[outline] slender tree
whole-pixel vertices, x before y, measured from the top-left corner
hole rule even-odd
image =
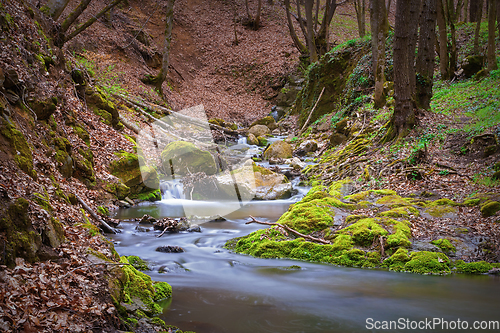
[[[295,0],[293,11],[290,0],[284,0],[289,30],[294,44],[303,55],[308,55],[311,61],[315,61],[328,51],[329,27],[337,6],[336,0],[328,0],[324,1],[318,0]],[[292,21],[292,15],[298,23],[303,36],[303,41],[300,40],[298,36]],[[306,17],[304,18],[302,14],[303,9]]]
[[[482,0],[469,0],[469,21],[472,22],[477,22],[480,18],[482,16],[479,12],[480,8],[482,12],[483,2]]]
[[[364,37],[366,34],[366,5],[366,1],[364,0],[355,0],[354,3],[356,14],[357,21],[358,25],[358,29],[359,37]],[[319,5],[317,8],[319,9]]]
[[[44,5],[41,9],[41,11],[48,15],[52,17],[54,21],[58,20],[58,19],[63,12],[67,5],[69,4],[70,0],[49,0],[46,5]]]
[[[157,76],[153,76],[147,75],[141,80],[146,83],[154,84],[159,94],[163,96],[162,85],[166,78],[168,73],[170,55],[171,43],[171,39],[173,23],[173,11],[175,0],[167,0],[165,6],[165,17],[166,17],[165,21],[164,40],[163,52],[162,65],[160,71]]]
[[[408,28],[411,33],[409,37],[408,45],[409,49],[408,52],[408,56],[410,76],[410,89],[413,95],[416,89],[416,80],[415,61],[415,57],[416,47],[418,39],[418,30],[419,22],[421,11],[421,4],[422,0],[413,0],[409,3],[410,17],[413,18],[406,23],[410,26]]]
[[[372,38],[371,42],[372,50],[372,57],[373,71],[375,79],[374,104],[374,108],[382,108],[385,104],[384,84],[385,78],[384,74],[385,68],[385,43],[387,35],[387,29],[388,31],[386,8],[385,0],[371,0],[370,9],[370,14],[371,32]]]
[[[249,0],[245,0],[246,10],[248,19],[248,23],[254,30],[258,30],[260,27],[260,22],[262,7],[262,0],[258,0],[257,4],[257,8],[255,18],[251,15],[249,5]]]
[[[474,54],[479,55],[480,52],[479,47],[480,26],[481,24],[482,18],[482,14],[483,0],[478,0],[480,5],[478,11],[476,19],[476,24],[474,41],[474,45],[473,50],[474,50]]]
[[[490,71],[498,69],[496,58],[495,36],[496,32],[496,24],[495,26],[497,14],[496,12],[497,8],[497,3],[496,5],[497,0],[489,0],[488,17],[488,56],[487,54],[488,62],[488,71]]]
[[[438,5],[437,10],[437,22],[439,30],[439,50],[440,68],[441,80],[448,80],[450,77],[449,61],[447,32],[446,18],[444,13],[443,2],[442,0],[437,0]]]
[[[420,28],[418,44],[418,51],[416,63],[416,82],[417,96],[416,94],[417,105],[425,109],[430,109],[430,100],[432,96],[434,65],[435,54],[434,50],[434,46],[436,42],[436,29],[437,7],[437,0],[423,0],[422,13],[420,19]]]

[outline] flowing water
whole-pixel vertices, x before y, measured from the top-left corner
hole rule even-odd
[[[356,332],[365,330],[366,319],[383,320],[442,318],[446,320],[467,320],[471,323],[476,320],[499,320],[500,298],[500,278],[493,276],[428,276],[364,269],[335,267],[330,265],[289,260],[271,259],[260,259],[232,253],[222,248],[227,240],[244,235],[265,226],[245,223],[244,217],[251,215],[267,221],[275,221],[287,208],[291,200],[253,202],[227,217],[226,221],[215,221],[202,224],[202,232],[166,234],[160,238],[155,237],[160,231],[139,232],[135,229],[139,222],[122,222],[123,232],[114,236],[116,250],[122,255],[136,255],[155,264],[150,274],[154,280],[166,281],[173,286],[173,298],[166,303],[162,319],[185,330],[194,330],[199,333],[250,332]],[[182,200],[168,199],[154,204],[146,204],[137,208],[119,211],[118,218],[141,217],[145,212],[156,217],[182,215]],[[154,250],[161,245],[176,245],[185,249],[185,253],[161,253]],[[216,204],[199,203],[200,210],[217,209]],[[298,265],[301,269],[289,269],[293,265]]]
[[[246,224],[249,214],[263,221],[276,221],[287,209],[290,204],[300,199],[308,189],[296,187],[299,194],[287,200],[253,201],[227,216],[225,221],[213,221],[201,224],[202,232],[167,234],[157,239],[158,231],[138,231],[138,222],[132,219],[148,214],[156,218],[183,216],[186,205],[199,216],[216,215],[220,209],[232,205],[238,208],[239,202],[229,203],[192,201],[183,199],[182,189],[178,183],[163,184],[164,199],[156,203],[147,203],[117,212],[115,217],[124,220],[121,224],[122,232],[113,236],[116,250],[122,255],[136,255],[153,263],[153,270],[147,273],[155,280],[169,282],[173,288],[173,298],[163,302],[164,311],[161,317],[166,323],[199,333],[322,332],[365,332],[368,318],[374,321],[418,321],[435,318],[448,321],[468,321],[469,327],[476,321],[500,321],[500,276],[429,276],[354,268],[343,268],[325,264],[279,259],[260,259],[229,252],[222,247],[228,239],[246,235],[266,225]],[[181,246],[185,253],[161,253],[154,250],[163,245]],[[426,332],[431,331],[428,327],[415,331]]]

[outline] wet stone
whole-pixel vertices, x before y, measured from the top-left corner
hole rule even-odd
[[[174,246],[166,245],[167,246],[163,246],[157,247],[155,251],[165,253],[181,253],[185,252],[184,249],[178,246]]]

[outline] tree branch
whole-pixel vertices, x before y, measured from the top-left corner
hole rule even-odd
[[[253,220],[245,223],[246,224],[256,223],[265,225],[278,226],[284,229],[293,233],[298,236],[312,241],[317,242],[324,244],[330,244],[332,243],[328,241],[323,239],[312,237],[313,236],[303,234],[293,229],[286,225],[278,223],[274,223],[256,220],[252,215],[248,216]]]
[[[90,213],[90,214],[96,221],[100,223],[101,227],[104,231],[110,233],[115,234],[117,233],[115,229],[110,226],[99,217],[83,200],[76,194],[75,195],[76,198],[85,210]]]

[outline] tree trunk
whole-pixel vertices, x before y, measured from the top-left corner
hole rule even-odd
[[[307,48],[304,45],[299,39],[296,32],[294,27],[293,24],[290,11],[290,0],[284,0],[287,18],[288,27],[289,27],[290,34],[294,43],[294,44],[301,54],[307,54],[308,52]]]
[[[317,62],[318,60],[318,54],[316,49],[315,38],[315,33],[313,27],[313,8],[314,0],[305,0],[305,8],[307,31],[307,42],[310,54],[310,61],[313,62]]]
[[[410,78],[411,72],[410,67],[413,63],[409,60],[414,58],[408,54],[410,49],[409,45],[412,36],[414,32],[410,29],[417,24],[408,24],[413,20],[419,19],[415,17],[411,17],[410,9],[414,0],[408,1],[396,1],[396,17],[394,37],[394,68],[398,70],[394,70],[394,96],[395,102],[394,113],[392,117],[389,132],[393,132],[389,136],[395,137],[396,136],[401,137],[406,135],[408,130],[415,124],[415,112],[413,103],[411,98],[412,94],[410,83]]]
[[[496,2],[497,4],[497,9],[496,7],[497,15],[497,25],[499,37],[500,37],[500,1],[497,0]]]
[[[449,60],[448,49],[447,42],[448,44],[447,35],[446,22],[443,5],[443,0],[437,0],[438,5],[437,8],[437,22],[439,30],[439,42],[440,50],[439,48],[440,68],[441,80],[447,80],[450,78],[449,67]]]
[[[76,29],[67,36],[65,36],[63,40],[61,42],[62,44],[57,46],[61,46],[66,42],[70,40],[83,31],[93,24],[96,21],[110,10],[124,0],[116,0],[109,4],[98,13]]]
[[[49,0],[47,4],[41,8],[41,11],[52,17],[54,21],[58,20],[58,19],[68,4],[69,4],[70,0]]]
[[[165,38],[163,50],[162,66],[157,76],[153,76],[147,75],[141,80],[145,83],[154,84],[157,91],[163,97],[162,85],[166,78],[168,73],[169,63],[170,50],[171,46],[171,39],[173,23],[173,9],[175,0],[166,0],[165,12],[165,27],[164,38]]]
[[[370,15],[372,42],[372,55],[373,71],[375,79],[374,106],[377,109],[383,107],[385,103],[384,85],[385,77],[384,73],[385,69],[385,44],[387,33],[386,7],[385,0],[371,0]]]
[[[408,55],[410,79],[410,90],[412,93],[412,95],[415,95],[416,87],[415,55],[418,38],[418,28],[421,12],[421,0],[412,0],[410,3],[410,20],[406,23],[409,25],[409,29],[411,33],[409,37],[410,37],[408,44],[409,49],[408,51]]]
[[[450,59],[450,67],[449,71],[450,75],[454,74],[457,69],[458,55],[456,39],[456,31],[457,15],[457,11],[454,4],[454,0],[448,0],[448,6],[447,4],[448,12],[447,10],[448,16],[447,20],[450,27],[451,42]],[[458,0],[457,7],[458,8],[461,6],[462,0]]]
[[[469,0],[465,0],[464,2],[464,6],[462,7],[464,7],[463,18],[463,22],[467,23],[469,21],[468,14],[469,4]]]
[[[482,18],[482,14],[483,0],[479,0],[480,5],[478,14],[476,23],[477,22],[475,31],[474,44],[474,54],[478,55],[480,54],[479,45],[480,27]]]
[[[487,54],[488,62],[488,71],[497,70],[498,68],[496,58],[495,46],[496,24],[495,26],[497,14],[496,12],[497,10],[497,6],[496,2],[499,0],[489,0],[488,19],[488,56]]]
[[[357,21],[358,25],[358,29],[359,37],[364,37],[366,34],[366,25],[365,12],[366,4],[365,0],[355,0],[354,3],[356,14]]]
[[[434,65],[435,54],[434,49],[436,41],[436,30],[437,4],[437,0],[424,0],[423,3],[422,13],[420,23],[420,32],[418,44],[418,52],[416,64],[417,80],[416,84],[417,92],[417,103],[421,108],[428,109],[430,108],[430,100],[432,96]]]
[[[66,33],[69,28],[75,21],[83,12],[87,7],[91,1],[92,0],[82,0],[75,10],[73,10],[63,22],[61,26],[61,31],[63,34]]]
[[[316,45],[318,52],[320,56],[324,54],[328,51],[328,47],[329,29],[333,16],[336,10],[337,6],[336,0],[327,0],[325,5],[325,9],[321,25],[319,31],[318,31],[315,39],[316,41]]]
[[[481,16],[480,9],[482,13],[483,1],[481,0],[469,0],[469,8],[470,22],[478,22],[480,19],[482,15]]]
[[[256,17],[254,23],[254,30],[258,30],[260,26],[261,9],[262,7],[262,0],[258,0],[258,4]]]

